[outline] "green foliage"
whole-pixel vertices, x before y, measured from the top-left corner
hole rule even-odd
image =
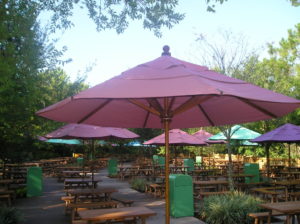
[[[23,216],[20,211],[13,207],[0,207],[0,224],[18,224],[22,222],[23,220]]]
[[[41,30],[37,21],[39,11],[38,4],[34,1],[18,1],[8,0],[6,1],[0,1],[0,75],[0,143],[1,147],[0,154],[0,159],[5,161],[16,162],[33,159],[37,155],[35,150],[41,146],[35,143],[36,135],[40,135],[55,128],[59,125],[53,122],[47,122],[43,119],[35,116],[36,111],[48,105],[74,94],[88,86],[83,84],[84,79],[80,78],[72,84],[66,74],[60,69],[55,69],[59,61],[62,52],[56,50],[50,43],[46,42],[45,35]]]
[[[51,14],[51,28],[53,32],[58,29],[64,29],[72,27],[71,17],[75,9],[87,10],[89,17],[95,23],[97,31],[102,31],[108,29],[114,29],[118,33],[122,33],[129,26],[129,20],[142,20],[144,29],[148,29],[153,31],[156,36],[162,36],[160,31],[162,27],[172,28],[176,24],[180,22],[184,18],[183,14],[175,12],[175,9],[178,4],[178,0],[159,0],[155,1],[151,0],[129,0],[124,1],[118,0],[116,1],[106,0],[101,1],[81,0],[55,1],[49,0],[32,1],[32,2],[36,2],[41,12],[45,11]]]
[[[259,204],[263,202],[259,199],[254,197],[243,193],[237,192],[233,192],[235,193],[224,195],[218,195],[207,197],[203,200],[203,205],[201,208],[201,214],[202,218],[204,218],[206,223],[211,224],[238,224],[242,223],[245,224],[249,223],[253,223],[253,219],[247,215],[248,213],[255,212],[259,211],[258,203]]]
[[[145,189],[147,181],[145,179],[139,178],[135,178],[137,179],[132,179],[130,182],[131,188],[132,188],[138,191],[143,192],[145,191]]]

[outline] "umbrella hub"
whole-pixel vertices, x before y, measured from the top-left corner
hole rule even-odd
[[[170,48],[168,45],[165,45],[163,48],[163,53],[160,55],[165,56],[171,56],[171,53],[169,52]]]

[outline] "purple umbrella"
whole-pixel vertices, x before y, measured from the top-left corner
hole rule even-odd
[[[250,141],[252,142],[265,143],[267,158],[267,174],[269,177],[269,165],[270,167],[269,160],[269,148],[271,143],[288,143],[289,145],[289,167],[291,166],[290,145],[291,143],[295,143],[300,142],[300,128],[299,126],[287,123],[277,128],[258,137]]]

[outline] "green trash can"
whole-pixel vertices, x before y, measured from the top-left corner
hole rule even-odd
[[[202,163],[202,156],[196,156],[196,164],[200,166]]]
[[[246,184],[253,183],[257,183],[261,180],[260,179],[259,164],[255,163],[248,163],[244,164],[244,174],[250,174],[255,176],[251,177],[247,177],[245,178],[245,182]]]
[[[194,160],[192,159],[184,159],[184,166],[185,166],[189,167],[187,169],[188,172],[194,171]]]
[[[165,157],[159,156],[158,159],[158,165],[165,165]]]
[[[117,165],[117,160],[115,159],[111,159],[109,160],[108,161],[108,174],[109,176],[113,176],[117,175],[117,170],[118,172]]]
[[[192,177],[188,175],[180,174],[172,174],[169,176],[170,190],[169,198],[170,200],[170,212],[171,216],[177,218],[179,217],[194,216],[193,192],[193,186]]]
[[[27,171],[27,197],[41,196],[42,194],[42,171],[41,167],[29,167]]]
[[[77,165],[82,166],[83,166],[84,160],[84,159],[85,158],[79,157],[76,159]]]
[[[153,155],[153,163],[154,165],[158,165],[158,157],[160,156],[156,155]]]

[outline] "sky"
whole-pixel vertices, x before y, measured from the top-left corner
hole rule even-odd
[[[229,30],[236,35],[242,34],[248,41],[250,48],[258,48],[266,45],[267,42],[277,43],[283,38],[287,38],[287,30],[294,28],[296,24],[300,22],[300,7],[292,7],[288,0],[229,0],[222,5],[217,5],[216,9],[216,13],[207,12],[205,1],[193,0],[179,0],[180,4],[177,11],[185,14],[185,19],[171,29],[163,29],[161,38],[156,37],[153,32],[143,29],[142,22],[138,21],[130,22],[129,28],[122,34],[118,34],[113,30],[108,30],[97,32],[95,24],[88,17],[85,11],[79,10],[75,11],[73,19],[74,27],[58,35],[59,40],[56,45],[58,49],[65,45],[68,49],[64,56],[65,59],[70,58],[73,60],[63,67],[73,82],[78,74],[82,74],[89,66],[93,65],[93,69],[87,74],[86,82],[91,86],[95,85],[122,73],[122,72],[139,64],[153,60],[160,56],[164,45],[169,45],[172,56],[182,60],[198,63],[196,55],[201,55],[201,49],[197,48],[196,38],[199,33],[203,34],[212,39],[218,35],[220,29],[225,30]]]

